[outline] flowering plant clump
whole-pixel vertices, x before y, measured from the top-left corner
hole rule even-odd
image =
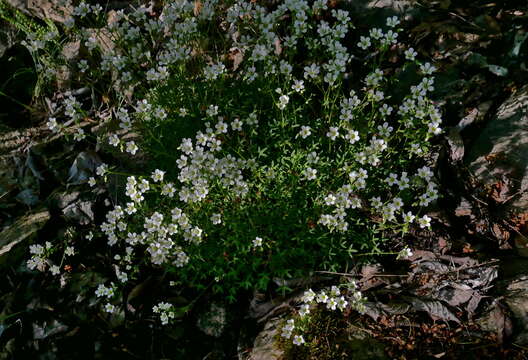
[[[298,311],[299,326],[295,326],[295,319],[288,319],[282,328],[281,337],[292,340],[293,345],[302,345],[306,343],[302,332],[309,328],[311,321],[309,314],[317,307],[323,307],[328,310],[333,311],[344,311],[348,308],[353,309],[361,313],[365,311],[364,303],[366,299],[364,298],[362,293],[358,290],[355,282],[353,280],[345,284],[346,289],[343,293],[338,286],[333,286],[329,289],[322,289],[317,293],[310,289],[304,292],[302,299],[302,303]]]
[[[82,120],[89,115],[105,125],[95,138],[100,146],[148,159],[143,172],[133,174],[109,164],[101,164],[87,182],[92,187],[103,186],[110,176],[124,176],[124,201],[115,203],[93,236],[112,250],[116,281],[123,285],[138,279],[145,266],[163,269],[173,279],[198,289],[211,285],[215,292],[226,294],[232,301],[240,289],[265,288],[272,279],[302,276],[315,269],[335,270],[346,266],[357,252],[379,252],[387,235],[406,233],[411,226],[430,227],[431,218],[425,215],[427,206],[439,198],[432,171],[426,164],[433,137],[441,132],[441,112],[428,96],[434,88],[434,65],[418,61],[416,51],[398,43],[399,18],[388,18],[384,27],[363,32],[355,31],[348,11],[323,1],[290,0],[268,5],[245,1],[227,2],[174,0],[155,8],[145,6],[115,12],[107,22],[98,6],[80,2],[67,24],[66,35],[70,41],[80,41],[86,57],[73,64],[74,81],[93,87],[90,99],[70,93],[61,104],[55,104],[48,125],[52,132],[67,132],[67,125],[78,124],[74,139],[87,142],[94,136],[82,130]],[[60,36],[56,33],[27,45],[41,60],[49,56],[48,42]],[[317,298],[331,310],[345,308],[348,302],[343,296],[319,294]],[[171,319],[171,304],[163,303],[154,308],[165,324]],[[414,85],[401,90],[400,74],[415,75]],[[398,56],[400,69],[385,68],[388,55]],[[50,66],[42,76],[51,78],[58,73]],[[292,340],[301,345],[304,341],[301,333]],[[307,302],[303,312],[308,313],[311,304]],[[103,94],[98,104],[95,94]]]

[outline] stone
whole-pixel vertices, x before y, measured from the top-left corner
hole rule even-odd
[[[63,213],[66,219],[75,221],[81,225],[87,225],[94,221],[94,213],[92,207],[92,202],[88,201],[77,201],[71,204],[70,204],[63,209]]]
[[[36,234],[46,223],[50,218],[50,213],[46,210],[45,210],[22,217],[14,223],[3,230],[0,234],[0,268],[7,266],[16,266],[23,257],[27,250],[30,242]]]
[[[199,319],[197,324],[200,329],[206,334],[217,338],[221,336],[224,331],[227,322],[226,311],[225,307],[216,303],[212,303],[208,311],[205,312]]]
[[[528,276],[523,275],[516,278],[507,286],[507,290],[504,299],[505,302],[512,314],[518,329],[520,330],[516,338],[516,342],[522,345],[528,344]]]
[[[474,175],[482,184],[490,189],[496,189],[498,202],[506,205],[504,210],[517,214],[525,212],[528,207],[528,86],[525,86],[513,94],[499,107],[495,116],[486,126],[471,148],[465,160]]]
[[[273,318],[267,321],[262,331],[257,336],[255,339],[252,350],[247,360],[271,360],[282,359],[284,354],[283,350],[279,349],[276,343],[276,338],[279,332],[279,325],[283,320],[283,316]]]

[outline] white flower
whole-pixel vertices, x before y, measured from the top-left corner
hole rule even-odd
[[[306,180],[312,180],[316,179],[317,170],[310,167],[309,167],[303,171],[303,175]]]
[[[400,21],[397,16],[391,16],[393,17],[388,17],[386,20],[386,24],[387,26],[392,28],[400,24]]]
[[[393,109],[392,107],[386,104],[383,104],[383,105],[379,110],[383,117],[387,117],[388,116],[392,113]]]
[[[306,79],[311,78],[313,79],[317,77],[320,71],[319,66],[318,67],[315,63],[308,66],[304,67],[304,78]]]
[[[347,134],[345,135],[345,139],[349,141],[351,143],[349,144],[354,144],[356,142],[360,139],[359,134],[359,132],[354,130],[348,130]]]
[[[68,246],[65,251],[65,255],[68,256],[73,256],[75,254],[75,250],[74,247],[70,246]]]
[[[360,40],[357,44],[357,46],[364,50],[365,50],[371,46],[371,42],[369,37],[362,36],[361,35]]]
[[[404,54],[406,59],[410,61],[414,61],[417,55],[417,53],[412,47],[408,49],[404,52]]]
[[[96,168],[96,174],[99,176],[104,176],[108,171],[108,165],[106,164],[102,164]]]
[[[378,40],[382,38],[384,35],[381,29],[377,28],[374,28],[369,31],[369,35],[374,39]]]
[[[414,221],[415,217],[415,215],[411,214],[413,213],[409,211],[403,215],[403,219],[405,223],[412,223]]]
[[[301,92],[304,90],[304,81],[300,80],[294,80],[294,84],[292,85],[292,89],[295,91],[300,93]]]
[[[403,190],[409,187],[410,180],[409,179],[407,176],[407,172],[402,172],[402,174],[399,180],[398,181],[398,186],[400,190]]]
[[[120,141],[120,140],[117,134],[113,134],[111,135],[110,135],[108,140],[109,144],[115,147],[119,145]]]
[[[254,247],[261,247],[262,245],[262,238],[258,237],[256,237],[252,242]]]
[[[385,44],[396,44],[397,42],[398,33],[394,32],[391,30],[389,30],[385,35],[384,39],[382,39],[382,42]]]
[[[182,107],[182,109],[181,107],[178,111],[178,114],[182,117],[184,117],[188,115],[188,111],[187,109]]]
[[[380,197],[374,197],[370,199],[371,205],[376,209],[377,209],[381,208],[383,204]]]
[[[336,196],[332,194],[328,194],[324,199],[326,205],[329,206],[334,205],[336,201]]]
[[[217,225],[221,223],[222,222],[221,218],[221,214],[216,213],[211,216],[211,222],[215,225]]]
[[[304,139],[311,135],[311,127],[309,126],[301,126],[301,129],[297,135],[297,137],[300,136]]]
[[[342,311],[344,311],[345,310],[347,305],[348,305],[348,300],[347,302],[343,296],[342,296],[338,299],[337,300],[337,307]]]
[[[282,332],[281,336],[285,338],[290,338],[295,327],[293,319],[289,319],[288,321],[287,319],[287,324],[282,328]]]
[[[88,182],[89,186],[92,187],[96,185],[96,179],[93,177],[89,177]]]
[[[328,133],[327,131],[326,136],[330,138],[332,141],[336,139],[339,135],[339,128],[337,127],[330,127]]]
[[[340,295],[340,291],[338,287],[334,285],[334,286],[331,287],[331,291],[330,292],[331,296],[336,297]]]
[[[75,132],[73,136],[75,141],[81,141],[86,138],[86,136],[84,130],[82,128],[78,128],[77,131],[78,132]]]
[[[133,155],[137,154],[136,153],[139,149],[137,145],[136,145],[134,141],[130,141],[126,143],[126,151],[131,154]]]
[[[49,269],[53,276],[54,275],[59,275],[60,273],[60,267],[56,265],[51,265]]]
[[[309,289],[305,291],[303,295],[302,301],[306,303],[310,303],[314,300],[316,295],[314,291],[311,289]]]
[[[336,310],[337,304],[337,300],[333,297],[330,297],[326,303],[327,309],[332,310]]]
[[[114,313],[116,308],[115,307],[113,304],[107,303],[106,305],[105,303],[104,310],[109,313]]]
[[[31,254],[40,255],[42,255],[44,252],[44,247],[41,245],[35,244],[37,245],[30,245],[29,249]]]
[[[159,182],[163,181],[163,180],[165,173],[164,171],[157,169],[156,170],[155,169],[151,175],[151,179],[152,178],[154,182]]]
[[[420,218],[417,220],[420,227],[421,228],[430,228],[431,224],[430,226],[431,219],[429,216],[425,215],[424,216]]]
[[[417,176],[427,181],[428,181],[432,178],[433,174],[433,173],[429,167],[425,166],[422,166],[424,167],[418,169],[417,174]]]
[[[319,303],[325,303],[327,302],[329,298],[327,294],[323,291],[321,291],[317,296],[316,301]]]
[[[240,121],[241,120],[237,118],[233,120],[231,124],[232,129],[236,131],[242,131],[242,124],[244,124]]]
[[[218,106],[216,105],[210,105],[206,111],[206,115],[210,117],[212,117],[218,114]]]
[[[406,259],[412,256],[413,254],[410,248],[406,247],[400,251],[397,256],[397,259]]]
[[[279,103],[277,105],[281,111],[282,110],[283,110],[289,102],[289,96],[285,95],[281,95],[279,98]]]
[[[433,134],[436,135],[440,134],[442,131],[441,127],[439,125],[441,124],[437,122],[430,122],[428,125],[428,131]]]
[[[303,317],[310,313],[310,305],[308,304],[304,304],[300,306],[299,313],[302,318]]]
[[[390,173],[388,177],[385,180],[386,183],[390,186],[392,186],[398,183],[398,178],[396,174],[392,173]]]
[[[420,70],[423,74],[428,75],[429,75],[436,71],[436,67],[432,65],[428,62],[424,63],[426,64],[421,64],[420,66]]]
[[[305,341],[302,335],[295,335],[293,340],[293,344],[297,345],[301,345],[305,343]]]
[[[58,132],[60,129],[60,125],[57,123],[56,118],[52,117],[48,119],[47,125],[50,130],[54,132]]]

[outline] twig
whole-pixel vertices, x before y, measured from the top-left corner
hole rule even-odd
[[[489,205],[485,202],[477,198],[476,196],[472,195],[471,194],[471,198],[472,198],[478,202],[486,206],[487,206]]]
[[[469,266],[463,266],[457,269],[452,270],[447,272],[448,273],[457,272],[474,268],[476,268],[492,264],[498,263],[500,261],[498,260],[494,260],[490,261],[482,263]]]
[[[353,277],[357,277],[358,275],[351,274],[345,273],[334,272],[326,271],[315,271],[318,273],[322,273],[327,274],[344,276]],[[386,274],[385,274],[373,274],[372,277],[406,277],[407,275]]]
[[[448,12],[448,14],[462,20],[463,21],[481,30],[485,30],[483,28],[472,22],[457,14],[453,12]]]
[[[514,227],[510,225],[507,221],[503,220],[503,224],[507,225],[509,228],[515,232],[524,239],[527,239],[527,237],[521,233]]]

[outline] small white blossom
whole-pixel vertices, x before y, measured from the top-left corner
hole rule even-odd
[[[130,141],[126,143],[126,152],[130,153],[131,155],[135,155],[136,153],[139,149],[137,145],[136,145],[134,141]]]
[[[339,128],[337,127],[330,127],[328,133],[327,131],[326,136],[330,138],[332,141],[336,139],[339,135]]]
[[[430,225],[431,219],[429,216],[425,215],[417,220],[420,227],[421,228],[430,228],[431,224]]]
[[[263,241],[261,237],[256,237],[252,242],[254,247],[261,247]]]
[[[303,175],[306,180],[312,180],[316,179],[317,174],[317,170],[310,167],[308,167],[303,171]]]
[[[302,335],[295,335],[293,340],[293,344],[296,345],[301,345],[305,343],[305,341]]]
[[[393,17],[388,17],[386,20],[386,24],[387,26],[392,28],[400,24],[400,21],[397,16],[391,16]]]
[[[297,135],[297,137],[299,136],[305,139],[309,136],[311,135],[311,130],[310,126],[301,126],[301,129]]]
[[[412,47],[408,49],[404,52],[404,54],[406,59],[410,61],[414,61],[416,59],[417,53]]]
[[[397,259],[406,259],[412,256],[413,254],[410,248],[406,247],[400,251],[397,256]]]
[[[216,213],[211,216],[211,222],[215,225],[221,224],[222,220],[221,219],[221,214]]]
[[[108,171],[108,165],[106,164],[102,164],[96,168],[96,174],[99,176],[104,176]]]
[[[151,175],[151,179],[152,178],[154,182],[159,182],[163,181],[163,180],[165,173],[164,171],[157,169],[156,170],[155,169]]]

